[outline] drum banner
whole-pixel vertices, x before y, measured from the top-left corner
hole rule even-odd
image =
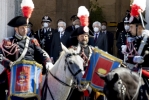
[[[90,82],[90,86],[94,88],[95,90],[102,91],[104,86],[104,82],[97,74],[97,72],[99,72],[103,74],[107,74],[110,71],[118,67],[120,66],[118,65],[120,65],[122,61],[118,59],[113,56],[102,51],[100,53],[100,50],[95,50],[97,51],[94,51],[90,59],[90,63],[88,68],[87,68],[85,73],[82,79],[83,82]]]
[[[16,76],[15,89],[15,91],[18,92],[27,92],[29,89],[29,85],[30,79],[29,81],[30,77],[30,67],[24,66],[20,66],[22,67],[18,67],[16,73],[17,78]]]
[[[10,88],[10,95],[14,95],[14,96],[26,98],[26,97],[30,97],[38,95],[40,95],[40,84],[42,80],[41,75],[42,75],[42,71],[41,67],[35,66],[38,65],[27,63],[30,61],[26,61],[25,64],[22,60],[22,62],[16,64],[11,67],[11,73]]]

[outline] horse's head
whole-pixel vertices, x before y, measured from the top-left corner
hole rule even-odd
[[[82,77],[84,73],[83,68],[83,62],[84,62],[82,58],[81,58],[79,54],[77,54],[75,50],[71,49],[68,49],[62,44],[61,43],[63,51],[65,51],[65,63],[66,77],[69,76],[68,78],[70,78],[71,75],[73,79],[73,81],[77,84],[75,85],[79,85],[81,82]]]
[[[108,100],[124,100],[124,97],[126,100],[126,85],[125,84],[121,79],[118,73],[112,72],[110,72],[106,75],[105,75],[98,73],[98,74],[102,80],[103,79],[105,82],[105,84],[103,92],[104,92]]]

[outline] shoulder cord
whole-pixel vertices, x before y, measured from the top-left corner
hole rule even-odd
[[[17,52],[17,48],[18,47],[17,44],[14,43],[14,40],[12,41],[12,45],[11,46],[6,46],[4,45],[4,41],[2,42],[2,44],[0,44],[0,47],[1,47],[2,51],[3,52],[4,56],[13,55]],[[6,49],[10,49],[11,48],[11,50],[10,51],[7,51]],[[14,50],[14,52],[12,52]],[[4,48],[4,47],[6,47]],[[7,48],[5,49],[5,48]],[[15,50],[14,49],[15,49]],[[7,54],[7,55],[6,55]]]
[[[28,36],[26,39],[25,47],[21,55],[17,60],[13,62],[13,65],[17,62],[22,60],[23,57],[24,59],[24,57],[27,52],[29,45],[30,38]]]

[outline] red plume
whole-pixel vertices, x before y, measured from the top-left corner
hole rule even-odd
[[[132,5],[131,8],[131,15],[135,17],[138,17],[139,15],[139,13],[143,12],[145,10],[146,6],[146,0],[134,0]]]
[[[27,6],[24,6],[22,9],[22,10],[24,17],[29,18],[30,18],[32,13],[33,9]]]
[[[78,10],[78,17],[80,18],[81,26],[88,26],[89,24],[89,17],[88,19],[89,15],[89,12],[85,6],[80,6]]]
[[[88,26],[89,25],[88,21],[89,23],[89,19],[87,15],[83,15],[78,18],[80,18],[81,26]]]
[[[139,13],[140,8],[141,10],[140,6],[139,6],[135,4],[131,6],[131,15],[135,17],[138,17]]]
[[[21,6],[23,15],[24,15],[24,17],[30,18],[33,10],[34,9],[34,5],[32,1],[33,0],[22,0]]]

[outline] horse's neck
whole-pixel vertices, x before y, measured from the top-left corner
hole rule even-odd
[[[53,68],[51,69],[51,73],[59,79],[64,82],[70,85],[72,82],[71,78],[70,79],[69,81],[68,78],[66,79],[66,75],[66,71],[64,67],[65,67],[65,57],[66,56],[62,55],[55,64]],[[72,77],[71,76],[67,76],[68,77]],[[67,66],[66,65],[66,67],[67,67]]]

